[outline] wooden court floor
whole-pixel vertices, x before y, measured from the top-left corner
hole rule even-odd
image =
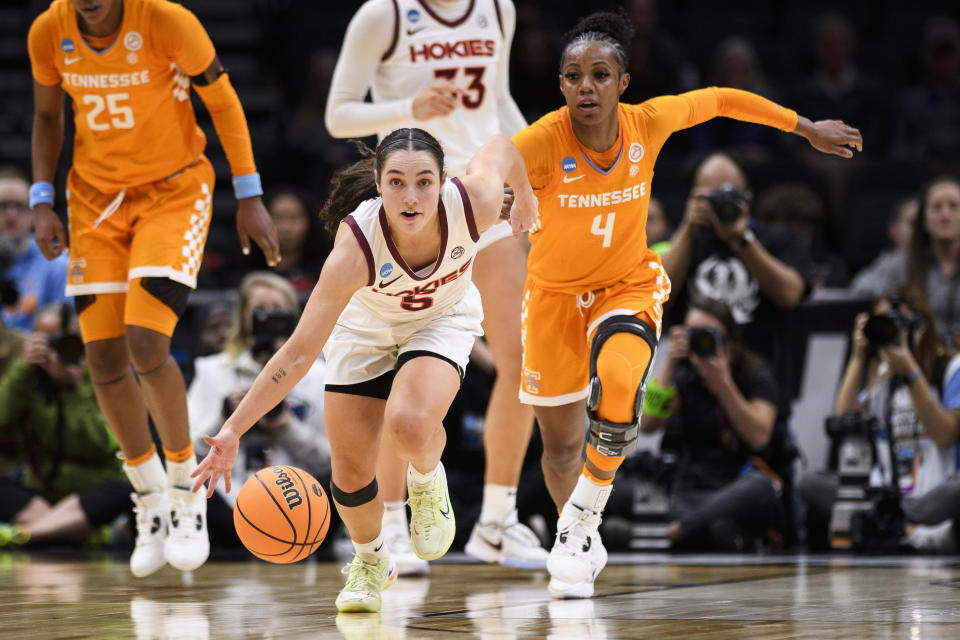
[[[144,580],[132,578],[123,559],[62,560],[19,554],[0,554],[0,637],[31,640],[77,638],[194,639],[232,638],[269,639],[342,638],[360,640],[459,638],[510,640],[522,638],[578,639],[675,638],[720,640],[736,638],[871,639],[960,639],[960,558],[901,558],[615,555],[598,580],[596,596],[590,600],[550,600],[544,574],[520,572],[471,563],[459,555],[434,564],[429,578],[403,579],[385,593],[382,613],[337,615],[332,601],[342,583],[338,565],[312,562],[280,567],[259,562],[211,562],[191,574],[167,568]]]

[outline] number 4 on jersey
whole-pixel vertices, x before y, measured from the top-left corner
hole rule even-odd
[[[615,219],[615,212],[606,213],[606,220],[604,224],[603,219],[603,214],[597,214],[593,220],[591,228],[591,234],[603,237],[602,249],[611,246],[613,230]]]

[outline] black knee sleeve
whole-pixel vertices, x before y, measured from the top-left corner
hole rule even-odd
[[[191,289],[183,284],[164,277],[146,277],[141,279],[141,287],[159,301],[170,308],[180,318],[186,309],[189,295]]]
[[[358,507],[370,502],[376,498],[378,494],[378,484],[375,476],[374,479],[365,487],[355,492],[345,492],[335,485],[332,478],[330,482],[331,494],[336,502],[341,505],[347,507]]]

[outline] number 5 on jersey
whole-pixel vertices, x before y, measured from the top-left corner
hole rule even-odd
[[[603,214],[597,214],[593,220],[591,228],[591,234],[603,237],[602,249],[610,246],[612,241],[612,237],[615,219],[615,212],[611,212],[606,215],[605,223],[603,220]]]
[[[132,129],[134,125],[134,116],[133,109],[128,105],[120,102],[129,100],[130,96],[125,92],[108,94],[104,96],[97,94],[87,94],[83,96],[82,100],[85,105],[92,105],[87,115],[88,128],[92,131],[103,131],[113,127],[119,129]],[[98,121],[98,117],[105,109],[109,115],[109,122]]]

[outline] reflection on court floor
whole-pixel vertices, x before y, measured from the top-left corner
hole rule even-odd
[[[597,595],[591,600],[552,600],[546,593],[546,575],[469,563],[460,555],[436,564],[429,578],[405,578],[385,593],[380,614],[337,614],[333,602],[342,582],[339,565],[311,562],[279,567],[260,562],[212,562],[192,574],[166,568],[143,581],[131,577],[124,561],[113,558],[73,561],[19,554],[0,554],[0,638],[112,638],[208,640],[214,638],[333,638],[385,640],[432,638],[473,638],[503,640],[529,638],[610,640],[625,638],[803,638],[831,640],[877,638],[960,638],[960,558],[901,558],[615,555],[597,583]]]

